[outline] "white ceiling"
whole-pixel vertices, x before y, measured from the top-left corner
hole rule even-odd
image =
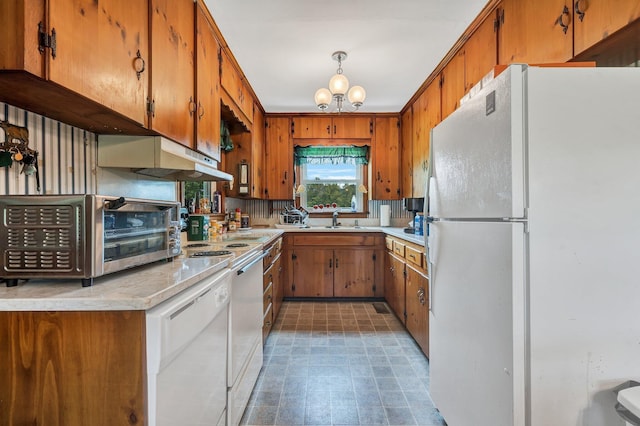
[[[327,87],[329,79],[336,71],[338,63],[331,58],[333,52],[339,50],[347,51],[348,57],[341,65],[351,85],[362,85],[368,94],[361,112],[399,112],[417,90],[485,5],[487,0],[221,0],[204,0],[207,6],[253,89],[267,112],[317,112],[314,102],[315,91],[321,87]]]

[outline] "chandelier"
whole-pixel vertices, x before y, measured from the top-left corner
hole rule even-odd
[[[342,68],[342,61],[347,58],[347,53],[343,51],[337,51],[332,54],[332,58],[338,62],[338,68],[336,74],[329,80],[329,89],[325,88],[318,89],[315,94],[315,102],[318,108],[323,111],[327,110],[332,99],[335,99],[337,111],[342,113],[343,107],[343,103],[345,95],[353,107],[357,110],[361,107],[366,97],[366,93],[363,87],[359,86],[354,86],[349,89],[349,82],[346,76],[344,76]]]

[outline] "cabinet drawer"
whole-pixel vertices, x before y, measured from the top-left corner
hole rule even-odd
[[[274,277],[273,275],[279,271],[276,271],[273,264],[271,264],[268,269],[264,272],[263,279],[263,291],[266,291],[269,286],[273,283]]]
[[[399,242],[394,240],[393,243],[393,252],[397,255],[401,257],[404,257],[405,255],[405,244],[403,244]]]
[[[267,308],[272,304],[273,296],[273,287],[272,283],[269,283],[268,287],[264,290],[263,297],[263,304],[265,314],[267,312]]]
[[[424,267],[423,257],[423,253],[417,249],[410,246],[405,246],[405,259],[409,262],[420,268]]]
[[[263,325],[262,330],[263,342],[263,346],[266,341],[266,339],[272,328],[273,324],[273,313],[272,304],[269,304],[267,308],[263,317]]]
[[[387,250],[389,251],[393,251],[393,245],[394,241],[393,239],[389,237],[385,237],[385,245]]]
[[[293,238],[294,245],[313,245],[334,246],[338,245],[361,246],[372,246],[376,244],[376,239],[375,235],[347,235],[336,233],[330,233],[330,235],[323,234],[321,235],[295,235]]]

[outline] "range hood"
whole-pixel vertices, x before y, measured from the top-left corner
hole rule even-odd
[[[121,168],[128,169],[133,172],[162,179],[178,181],[233,181],[233,176],[217,169],[217,162],[211,158],[163,137],[157,136],[138,136],[98,135],[98,166],[102,167]]]

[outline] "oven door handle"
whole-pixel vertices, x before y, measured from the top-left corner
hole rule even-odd
[[[252,261],[237,271],[237,275],[240,275],[246,272],[256,263],[263,260],[263,258],[267,256],[270,253],[267,251],[262,253],[262,254]]]

